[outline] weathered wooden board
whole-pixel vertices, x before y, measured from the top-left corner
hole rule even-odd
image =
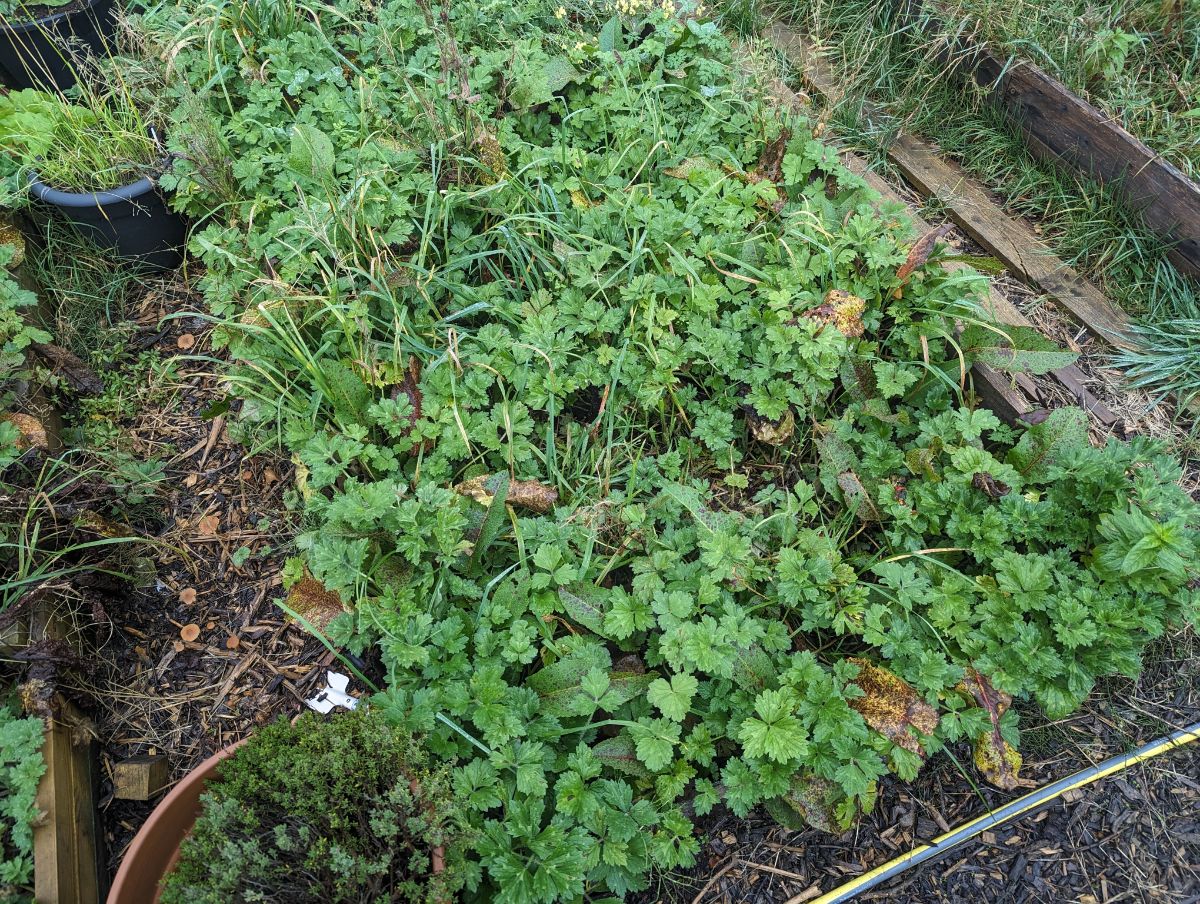
[[[1112,119],[1031,62],[1005,58],[979,41],[964,43],[955,53],[956,62],[967,69],[977,84],[991,91],[991,100],[1006,111],[1021,128],[1032,153],[1071,172],[1081,173],[1116,188],[1126,204],[1139,214],[1149,228],[1172,247],[1170,258],[1182,272],[1200,277],[1200,186]],[[915,2],[918,11],[932,22],[948,18],[936,2]]]
[[[35,904],[100,904],[102,883],[100,872],[98,818],[95,793],[95,759],[92,738],[86,733],[86,722],[69,702],[60,698],[55,701],[56,715],[47,725],[43,747],[46,770],[38,789],[36,804],[43,817],[34,830]]]
[[[997,257],[1011,273],[1023,282],[1047,295],[1057,306],[1073,315],[1090,332],[1118,347],[1131,349],[1129,317],[1088,280],[1052,253],[1027,224],[1009,216],[992,200],[984,189],[955,165],[946,161],[928,144],[902,133],[893,144],[889,156],[908,182],[925,196],[935,198],[943,204],[949,218],[989,252]]]

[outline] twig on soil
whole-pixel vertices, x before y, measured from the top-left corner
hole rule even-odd
[[[701,904],[706,895],[722,876],[724,876],[735,864],[739,862],[737,858],[730,858],[719,870],[712,875],[698,893],[692,900],[691,904]]]

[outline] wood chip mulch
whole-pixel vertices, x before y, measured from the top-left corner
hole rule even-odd
[[[162,366],[151,371],[150,385],[139,387],[133,413],[121,426],[121,447],[141,459],[156,457],[165,464],[164,475],[141,520],[157,526],[152,545],[137,550],[152,560],[152,572],[140,586],[107,603],[91,671],[81,669],[71,690],[87,703],[99,739],[101,776],[100,801],[109,868],[115,871],[131,839],[162,795],[145,802],[114,799],[113,764],[140,754],[165,754],[173,784],[203,759],[274,718],[298,714],[320,686],[333,655],[298,626],[288,623],[273,602],[284,595],[279,572],[298,524],[283,502],[291,483],[291,464],[268,454],[253,455],[229,434],[225,415],[214,415],[225,399],[211,363],[189,357],[210,355],[209,328],[199,317],[178,317],[179,311],[201,311],[202,303],[180,282],[149,285],[133,318],[137,328],[131,347],[156,352]]]

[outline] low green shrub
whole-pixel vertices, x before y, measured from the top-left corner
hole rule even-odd
[[[283,719],[258,731],[220,769],[203,796],[203,811],[182,849],[180,860],[163,884],[163,904],[226,904],[231,901],[282,902],[411,902],[415,904],[447,904],[472,873],[464,858],[468,838],[450,784],[448,767],[432,767],[421,743],[365,708],[325,719],[308,712],[293,726]]]
[[[38,814],[35,801],[38,784],[45,771],[45,763],[42,757],[43,721],[34,717],[22,717],[12,703],[0,697],[0,901],[15,903],[32,899],[30,886],[33,880],[33,852],[32,829]]]

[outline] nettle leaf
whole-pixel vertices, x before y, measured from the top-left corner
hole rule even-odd
[[[320,180],[326,179],[332,176],[336,158],[333,141],[323,131],[311,125],[297,122],[292,129],[291,145],[288,157],[288,165],[298,173]]]
[[[576,583],[569,586],[559,587],[559,598],[569,616],[579,624],[601,637],[608,637],[604,628],[605,614],[609,607],[609,591],[587,583]]]
[[[626,729],[617,735],[598,742],[592,748],[593,754],[605,765],[617,771],[635,778],[647,778],[651,774],[639,760],[634,740]]]
[[[1071,451],[1088,445],[1088,423],[1086,413],[1080,408],[1072,406],[1052,410],[1045,420],[1028,428],[1008,455],[1007,462],[1018,470],[1027,479],[1040,480],[1045,478],[1052,467]]]
[[[1044,374],[1073,364],[1078,358],[1078,354],[1064,349],[1032,327],[1016,326],[991,327],[974,324],[963,330],[960,345],[968,364],[979,362],[998,370],[1013,373]]]
[[[700,684],[692,674],[672,674],[669,684],[665,679],[656,679],[649,684],[647,690],[647,699],[653,705],[659,708],[665,717],[677,722],[682,722],[688,713],[692,700]]]

